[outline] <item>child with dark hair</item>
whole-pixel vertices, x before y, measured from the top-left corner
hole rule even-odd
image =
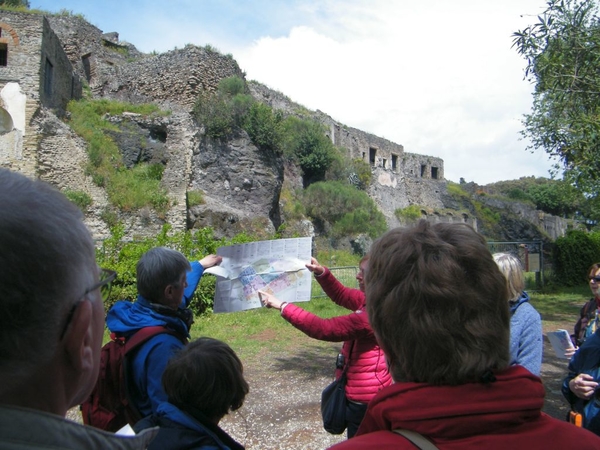
[[[192,342],[181,350],[169,361],[162,378],[163,387],[168,397],[168,402],[159,405],[157,412],[134,425],[135,432],[157,426],[161,427],[159,433],[148,448],[150,450],[186,449],[224,449],[236,450],[245,448],[218,426],[219,421],[228,413],[241,407],[250,388],[243,376],[243,365],[233,350],[224,342],[211,338],[203,337]]]

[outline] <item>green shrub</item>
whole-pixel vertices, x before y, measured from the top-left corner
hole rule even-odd
[[[235,126],[235,119],[229,104],[224,101],[220,96],[212,94],[199,96],[193,108],[193,113],[197,121],[204,126],[206,135],[214,139],[224,139],[230,136]]]
[[[206,135],[214,139],[223,140],[229,137],[236,127],[242,127],[249,110],[255,102],[251,95],[246,94],[246,86],[245,82],[242,78],[234,76],[222,79],[219,83],[216,93],[202,93],[198,98],[193,108],[193,113],[197,121],[204,126]]]
[[[254,144],[262,150],[278,153],[280,152],[282,139],[280,125],[282,118],[281,113],[274,113],[271,107],[264,104],[255,102],[250,108],[244,121],[243,127],[246,131]]]
[[[92,199],[88,193],[81,191],[65,190],[64,192],[65,196],[81,210],[85,212],[92,203]]]
[[[222,79],[219,83],[218,88],[219,93],[223,94],[227,96],[233,97],[239,94],[244,94],[246,91],[246,85],[245,81],[241,78],[237,76],[233,76],[226,78]]]
[[[308,215],[325,228],[332,227],[333,236],[338,237],[362,233],[368,234],[371,238],[376,238],[386,230],[387,226],[384,215],[377,209],[375,202],[365,193],[350,185],[336,181],[329,182],[319,182],[311,184],[304,192],[304,204]]]
[[[190,208],[205,203],[204,196],[202,191],[194,190],[189,190],[191,191],[187,191],[187,207]]]
[[[285,119],[282,124],[284,136],[282,143],[284,156],[297,163],[303,171],[305,185],[307,186],[312,182],[324,180],[327,171],[335,158],[336,151],[331,141],[325,134],[325,130],[323,125],[313,120],[307,119],[301,119],[291,116]]]
[[[348,150],[342,147],[333,147],[332,153],[332,159],[325,177],[326,181],[344,181],[354,186],[359,189],[364,190],[370,185],[372,177],[371,167],[361,159],[351,159]]]
[[[508,198],[515,200],[524,201],[531,201],[529,197],[526,192],[525,193],[522,189],[514,187],[516,188],[511,188],[507,193]]]
[[[410,206],[400,209],[396,209],[394,213],[398,220],[403,221],[407,221],[409,222],[416,221],[422,218],[422,207],[418,205],[408,205]]]
[[[588,274],[588,270],[591,265],[600,261],[600,237],[595,234],[590,234],[577,230],[569,230],[564,237],[559,237],[555,242],[553,255],[555,280],[557,284],[565,286],[575,286],[584,282]]]

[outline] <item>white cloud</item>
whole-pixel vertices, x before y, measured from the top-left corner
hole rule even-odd
[[[406,151],[442,157],[445,161],[446,178],[457,181],[459,177],[483,183],[529,175],[546,176],[550,163],[542,152],[533,155],[525,151],[526,143],[519,138],[520,117],[530,109],[532,88],[523,79],[524,62],[512,48],[511,34],[527,25],[531,17],[523,19],[518,14],[539,11],[544,4],[537,1],[490,2],[465,0],[461,2],[372,2],[369,16],[359,15],[364,2],[350,2],[352,7],[338,10],[338,18],[327,28],[327,13],[308,25],[292,28],[287,36],[276,38],[265,37],[257,40],[250,46],[237,49],[233,54],[249,77],[280,91],[309,108],[322,110],[343,123],[378,135],[404,145]],[[325,6],[332,8],[349,2],[329,2]]]

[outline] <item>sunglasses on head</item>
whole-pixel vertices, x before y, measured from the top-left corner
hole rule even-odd
[[[600,283],[600,276],[596,276],[592,277],[589,277],[589,281],[591,282]]]

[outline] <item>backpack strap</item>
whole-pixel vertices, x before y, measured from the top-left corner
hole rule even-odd
[[[394,429],[393,432],[401,435],[411,442],[414,445],[418,448],[422,450],[438,450],[438,448],[428,439],[420,434],[413,431],[408,430],[404,429]]]
[[[125,339],[125,352],[126,354],[148,340],[152,337],[156,335],[164,333],[172,335],[178,338],[184,345],[187,344],[187,338],[183,336],[179,333],[168,328],[164,326],[149,326],[140,329],[135,333],[127,339]],[[121,339],[119,336],[117,339]]]

